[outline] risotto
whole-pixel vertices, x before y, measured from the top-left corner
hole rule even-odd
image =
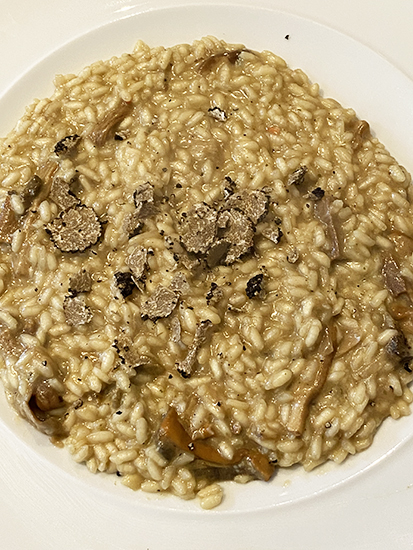
[[[8,399],[16,411],[94,473],[116,474],[126,486],[148,492],[168,492],[188,500],[197,496],[203,508],[212,508],[222,502],[222,481],[270,480],[278,469],[300,464],[308,471],[329,459],[340,464],[346,457],[369,447],[382,420],[409,414],[413,325],[413,227],[411,178],[371,132],[368,123],[333,99],[324,98],[301,70],[291,70],[282,59],[269,51],[257,52],[208,37],[189,45],[151,48],[139,41],[132,53],[92,64],[77,75],[56,76],[53,97],[32,102],[12,132],[0,142],[0,373]]]

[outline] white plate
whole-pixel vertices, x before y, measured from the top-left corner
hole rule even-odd
[[[6,452],[0,459],[0,464],[8,474],[4,483],[8,499],[1,504],[18,529],[23,517],[26,528],[13,533],[10,524],[2,530],[7,536],[4,548],[20,548],[43,549],[51,547],[85,549],[179,548],[210,548],[214,543],[224,548],[259,549],[275,547],[273,536],[286,548],[300,548],[300,542],[310,548],[312,538],[319,549],[328,548],[328,532],[341,532],[341,537],[333,546],[346,549],[349,542],[356,548],[362,547],[388,548],[388,536],[379,535],[385,524],[376,526],[376,533],[367,537],[349,502],[369,501],[365,510],[366,520],[373,521],[383,510],[383,493],[374,496],[373,484],[380,482],[383,488],[391,481],[405,486],[397,467],[412,455],[410,435],[413,431],[412,418],[386,422],[369,450],[350,459],[340,466],[327,465],[308,475],[298,468],[280,472],[270,484],[254,482],[244,486],[227,484],[225,501],[217,511],[201,513],[196,502],[185,502],[172,497],[151,497],[142,493],[135,493],[118,484],[113,476],[91,475],[85,467],[72,463],[66,452],[53,447],[45,438],[12,413],[2,397],[0,401],[1,432]],[[320,83],[324,93],[355,109],[360,117],[368,120],[373,130],[400,162],[412,171],[413,128],[413,84],[380,56],[346,36],[311,21],[275,11],[249,7],[198,5],[142,12],[122,19],[115,16],[110,24],[97,29],[53,52],[27,73],[0,98],[0,133],[4,135],[23,112],[24,107],[35,97],[43,97],[52,93],[52,80],[56,73],[77,72],[88,63],[130,50],[138,38],[152,45],[171,45],[196,39],[209,34],[259,50],[269,49],[284,57],[291,67],[301,67],[313,80]],[[313,529],[340,504],[345,516],[339,516],[319,534]],[[413,529],[402,531],[413,540]],[[60,528],[69,536],[61,539],[58,533]],[[343,528],[348,521],[352,528],[351,534]],[[304,528],[302,535],[294,526]],[[386,506],[393,502],[393,492]],[[245,519],[250,527],[245,531]],[[55,523],[51,528],[50,517]]]

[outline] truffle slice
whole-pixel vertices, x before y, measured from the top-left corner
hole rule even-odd
[[[86,324],[90,322],[93,316],[91,311],[89,307],[85,305],[84,301],[79,297],[73,297],[67,296],[63,303],[63,308],[66,318],[67,323],[72,326],[76,326]]]
[[[222,263],[231,245],[228,241],[224,240],[216,240],[212,245],[206,254],[206,260],[208,267],[212,268]]]
[[[236,208],[240,210],[256,225],[267,213],[269,200],[268,197],[264,192],[258,190],[251,193],[243,193],[239,195],[233,195],[226,200],[225,207],[230,208]]]
[[[132,368],[136,368],[148,364],[148,358],[141,355],[134,349],[133,343],[131,339],[127,336],[121,333],[118,338],[114,340],[113,347],[117,352],[119,357],[122,364]]]
[[[133,196],[136,209],[133,215],[135,220],[143,220],[151,217],[157,214],[158,210],[154,203],[154,189],[152,185],[148,182],[139,185],[135,191]]]
[[[172,318],[171,325],[171,341],[177,343],[181,342],[181,324],[179,319],[176,315]]]
[[[196,204],[192,210],[190,210],[181,226],[181,239],[183,244],[188,252],[205,253],[213,242],[216,235],[217,223],[217,212],[204,203]]]
[[[206,296],[206,301],[207,305],[218,303],[223,297],[224,295],[222,289],[214,282],[212,282],[211,285],[210,289]]]
[[[90,292],[92,285],[92,278],[90,274],[86,269],[83,269],[77,273],[70,278],[68,292],[73,296],[77,296],[77,294]]]
[[[272,241],[273,243],[278,244],[280,241],[283,234],[282,230],[279,227],[273,228],[268,227],[268,228],[263,229],[262,234],[264,237]]]
[[[135,284],[133,280],[131,272],[117,272],[114,274],[116,287],[117,287],[123,298],[125,298],[131,295],[135,287]]]
[[[152,185],[148,182],[140,184],[135,191],[133,196],[134,198],[135,205],[137,208],[139,203],[148,202],[154,202],[154,189]]]
[[[170,285],[170,289],[175,292],[176,292],[181,295],[184,294],[188,294],[190,290],[190,287],[185,275],[181,272],[178,272],[173,278]]]
[[[259,294],[262,290],[263,274],[257,274],[248,281],[246,286],[246,290],[245,290],[248,298],[250,298],[250,299]]]
[[[158,210],[154,203],[150,202],[141,202],[137,204],[136,212],[135,210],[134,214],[133,214],[136,220],[144,220],[150,218],[154,216],[158,213]]]
[[[224,110],[223,110],[217,106],[208,109],[208,113],[209,113],[211,117],[218,121],[223,122],[224,122],[228,119],[227,115]]]
[[[79,204],[80,202],[78,198],[71,192],[70,188],[70,184],[61,177],[55,177],[52,182],[50,191],[49,195],[50,199],[54,201],[58,206],[62,210],[66,210]]]
[[[102,232],[101,224],[95,212],[92,208],[83,205],[70,208],[62,213],[49,224],[47,228],[51,238],[57,248],[64,252],[82,252],[98,242]]]
[[[136,283],[143,277],[147,264],[147,250],[143,247],[137,246],[128,257],[126,260],[126,263],[130,270],[133,278]]]
[[[235,209],[230,210],[222,213],[220,217],[222,219],[225,215],[225,227],[221,228],[224,230],[223,239],[231,244],[225,259],[225,263],[228,265],[233,263],[242,256],[250,251],[253,245],[254,230],[251,222],[248,217],[241,212]]]
[[[160,285],[159,285],[147,301],[142,304],[141,311],[141,316],[143,320],[149,319],[155,322],[158,318],[168,317],[175,308],[178,302],[178,296],[174,291]]]
[[[81,138],[78,134],[74,134],[65,137],[56,143],[54,150],[56,155],[61,156],[67,155],[71,153],[76,147]]]
[[[184,360],[177,365],[177,369],[183,378],[189,378],[192,374],[193,368],[195,364],[198,352],[200,348],[206,340],[208,332],[213,323],[209,320],[204,320],[197,326],[194,337],[193,341],[189,347],[187,355]]]
[[[134,213],[128,214],[125,218],[123,228],[128,235],[129,240],[130,239],[139,234],[143,227],[143,223],[140,217],[140,211],[136,209]]]
[[[301,185],[304,181],[305,176],[308,170],[309,169],[305,166],[301,166],[291,173],[288,177],[287,182],[287,186],[296,185]]]

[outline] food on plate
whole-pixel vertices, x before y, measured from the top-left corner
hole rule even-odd
[[[139,41],[132,53],[94,63],[77,75],[57,76],[52,97],[34,101],[9,135],[0,141],[0,373],[10,404],[28,421],[95,473],[117,474],[126,486],[148,492],[170,492],[186,500],[198,496],[204,509],[219,505],[223,496],[221,481],[271,480],[278,469],[301,463],[307,471],[329,460],[340,464],[346,457],[369,447],[382,420],[409,414],[413,325],[413,231],[411,179],[353,110],[321,95],[318,86],[270,51],[258,52],[208,37],[188,45],[152,48]]]

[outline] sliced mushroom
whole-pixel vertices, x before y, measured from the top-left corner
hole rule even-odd
[[[34,175],[24,186],[20,193],[20,197],[22,201],[25,211],[29,209],[33,203],[34,200],[38,195],[43,185],[43,181],[38,175]]]
[[[316,218],[326,226],[327,237],[329,242],[329,247],[327,251],[328,256],[333,260],[336,260],[342,258],[342,252],[336,225],[331,211],[332,197],[326,195],[314,203],[314,213]]]
[[[175,446],[182,450],[193,453],[196,457],[202,460],[215,465],[234,465],[246,460],[250,463],[256,472],[258,478],[267,481],[273,476],[276,467],[269,461],[268,457],[256,449],[238,449],[231,460],[226,458],[216,449],[206,441],[200,440],[193,440],[184,428],[180,421],[177,413],[174,408],[170,408],[162,422],[158,434],[158,440],[163,443],[164,447],[169,447],[169,451]]]
[[[358,151],[365,140],[370,134],[370,127],[367,121],[363,120],[357,120],[354,127],[353,138],[351,144],[354,151]]]
[[[290,415],[286,424],[287,430],[297,436],[303,433],[308,415],[310,405],[319,393],[324,385],[335,354],[335,344],[333,341],[332,329],[326,327],[316,354],[316,358],[318,365],[312,380],[306,380],[305,374],[300,376],[295,384],[290,390],[293,396]]]
[[[17,217],[11,205],[11,199],[10,195],[7,195],[0,209],[0,243],[11,244],[14,232],[18,229],[19,225]]]
[[[98,122],[90,134],[91,141],[98,147],[103,146],[107,139],[110,131],[130,113],[133,107],[133,105],[129,102],[121,101],[118,106],[108,111],[102,119],[102,120]]]
[[[383,265],[382,272],[384,279],[385,284],[388,289],[392,295],[396,297],[403,293],[407,292],[407,288],[405,280],[401,274],[400,269],[393,257],[391,255],[387,255],[384,259]]]
[[[238,61],[242,53],[243,52],[247,52],[257,54],[251,50],[242,48],[227,51],[217,54],[212,55],[199,63],[198,66],[198,70],[202,72],[213,69],[218,62],[222,60],[228,60],[229,63],[233,65]]]
[[[30,362],[32,370],[28,375],[26,371],[27,366],[21,367],[18,363],[13,367],[18,380],[25,381],[12,391],[8,388],[5,393],[11,405],[18,413],[37,429],[49,436],[64,436],[65,430],[62,423],[65,407],[62,397],[55,387],[55,383],[60,384],[59,373],[57,366],[43,348],[34,348],[30,350],[25,349],[17,339],[6,329],[1,329],[0,334],[0,352],[6,361],[10,353],[17,358],[23,353],[30,353]],[[52,369],[55,379],[49,379],[42,375],[36,365],[41,363]],[[62,408],[61,414],[57,413]]]

